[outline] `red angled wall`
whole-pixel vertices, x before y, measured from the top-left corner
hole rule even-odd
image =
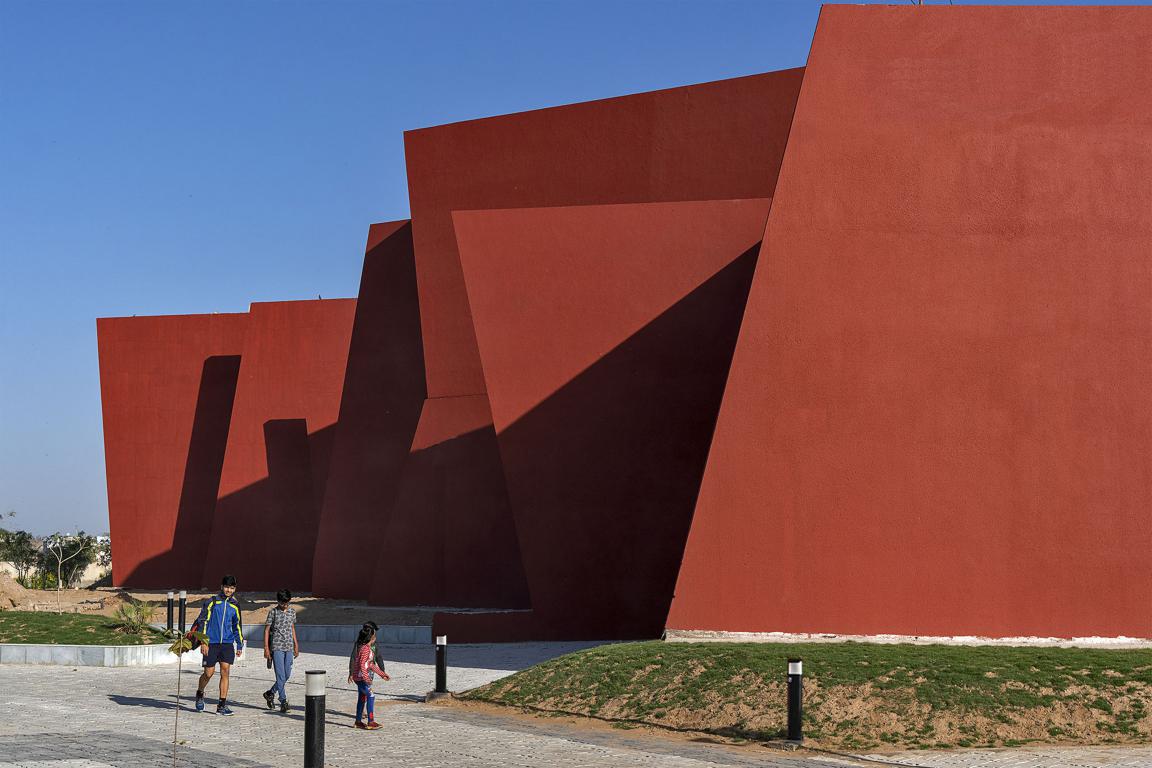
[[[484,382],[451,217],[453,210],[770,197],[775,184],[804,70],[794,69],[433,127],[405,133],[405,148],[419,283],[429,398],[484,393]]]
[[[458,212],[454,220],[512,510],[531,601],[530,613],[440,615],[436,630],[462,640],[656,637],[663,628],[770,201],[744,200]]]
[[[1152,185],[1152,8],[824,6],[817,31],[668,624],[680,629],[1006,636],[1152,636],[1152,471],[1152,402],[1147,387],[1152,378]]]
[[[344,379],[356,301],[351,299],[257,303],[251,306],[216,507],[211,523],[211,538],[202,571],[202,584],[214,587],[225,572],[236,576],[242,589],[309,591],[312,582],[313,558]]]
[[[366,598],[371,588],[381,547],[381,534],[389,519],[424,401],[425,384],[411,227],[407,221],[373,224],[369,233],[329,474],[319,526],[313,570],[313,591],[320,595]],[[391,557],[396,557],[396,549],[389,547]]]
[[[473,561],[452,566],[463,573],[483,572],[491,555],[515,552],[515,540],[503,538],[515,530],[500,459],[489,425],[477,427],[474,415],[486,412],[485,383],[451,218],[452,210],[530,206],[765,197],[772,192],[803,70],[785,71],[410,131],[405,139],[428,398],[418,429],[422,435],[450,435],[451,443],[414,446],[389,525],[396,525],[396,533],[417,531],[435,498],[448,530],[491,531],[491,536],[460,552]],[[521,568],[490,571],[508,576],[497,588],[458,578],[443,579],[426,559],[411,563],[405,577],[392,580],[388,600],[412,603],[397,586],[416,580],[422,600],[442,605],[474,605],[496,594],[509,596],[497,608],[523,605]],[[463,492],[437,496],[436,471],[465,482],[477,495],[471,502]],[[430,595],[428,589],[435,584],[456,585]]]
[[[97,324],[110,531],[113,538],[113,575],[116,586],[158,588],[198,587],[210,521],[215,502],[248,317],[244,314],[197,315],[98,319]]]

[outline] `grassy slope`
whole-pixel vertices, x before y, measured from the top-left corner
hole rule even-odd
[[[77,614],[61,614],[42,612],[0,611],[0,643],[32,643],[74,645],[136,645],[165,642],[160,632],[130,634],[119,630],[113,618],[102,616],[89,616]]]
[[[828,748],[984,746],[1050,742],[1106,743],[1152,741],[1152,650],[1115,651],[1074,649],[842,644],[674,643],[648,642],[604,646],[561,657],[470,692],[464,698],[495,703],[696,730],[747,739],[779,738],[784,734],[786,658],[796,656],[804,658],[806,737]]]

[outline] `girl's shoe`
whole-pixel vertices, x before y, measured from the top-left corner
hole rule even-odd
[[[281,713],[287,713],[289,710],[289,705],[287,700],[283,700],[285,701],[280,702],[280,709]]]
[[[368,727],[366,723],[360,720],[355,720],[354,727],[358,729],[367,729]]]
[[[274,708],[274,696],[273,691],[270,690],[263,693],[263,697],[266,702],[267,708],[270,710]]]
[[[381,728],[381,725],[373,720],[369,720],[365,727],[365,728],[369,730],[373,730]]]

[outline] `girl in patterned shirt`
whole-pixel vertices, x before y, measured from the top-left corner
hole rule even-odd
[[[366,624],[360,631],[351,655],[348,682],[357,684],[358,694],[355,728],[373,730],[381,727],[374,719],[374,695],[371,687],[374,675],[378,674],[384,681],[391,680],[389,676],[375,661],[372,650],[372,645],[375,639],[375,631]],[[366,708],[369,720],[363,721],[363,715]]]

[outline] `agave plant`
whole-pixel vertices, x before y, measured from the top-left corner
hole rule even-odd
[[[172,630],[170,637],[175,638],[168,650],[178,656],[178,673],[176,699],[176,708],[173,739],[173,768],[176,768],[178,735],[178,721],[180,708],[180,693],[182,673],[182,662],[183,654],[208,642],[208,638],[205,633],[196,631],[189,632],[182,634],[177,630]]]

